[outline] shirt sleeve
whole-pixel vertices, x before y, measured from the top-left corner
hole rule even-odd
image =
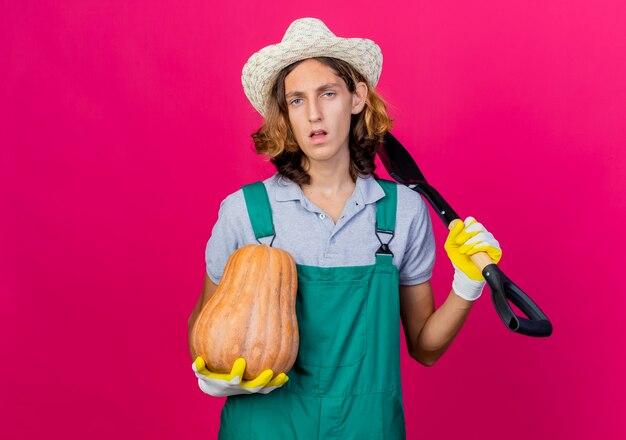
[[[399,269],[401,285],[416,285],[427,281],[431,278],[434,265],[436,252],[435,243],[431,220],[428,208],[421,196],[411,191],[416,196],[416,200],[413,204],[417,209],[415,213],[412,213],[412,219],[409,226],[407,241],[407,245],[404,256]]]
[[[226,264],[229,258],[234,251],[245,244],[242,229],[242,216],[240,211],[239,213],[238,193],[233,193],[225,198],[221,203],[218,214],[218,218],[213,228],[205,250],[206,271],[208,276],[215,284],[219,284],[221,278]],[[245,211],[242,215],[247,215]]]

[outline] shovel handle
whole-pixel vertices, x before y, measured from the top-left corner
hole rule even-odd
[[[490,287],[493,302],[501,319],[510,330],[527,336],[546,337],[552,335],[552,325],[546,316],[536,304],[516,285],[511,281],[491,259],[486,252],[479,252],[470,256],[471,260],[480,270]],[[528,318],[517,316],[508,303],[507,299],[519,308]],[[454,219],[448,225],[449,230],[453,229],[460,219]]]

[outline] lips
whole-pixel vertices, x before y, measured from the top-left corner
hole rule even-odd
[[[312,130],[309,135],[310,138],[314,138],[314,137],[322,135],[326,135],[328,133],[324,130],[320,129],[316,130]]]

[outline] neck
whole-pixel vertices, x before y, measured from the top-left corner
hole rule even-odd
[[[351,194],[355,187],[355,183],[349,173],[350,159],[349,150],[346,148],[341,156],[333,158],[333,160],[321,161],[309,161],[307,172],[311,179],[309,185],[302,185],[303,191],[314,192],[324,196],[331,197],[348,192]]]

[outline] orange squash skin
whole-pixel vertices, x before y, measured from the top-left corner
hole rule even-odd
[[[202,309],[193,327],[191,339],[191,350],[194,358],[201,355],[210,371],[229,374],[236,358],[242,357],[247,361],[243,380],[255,379],[263,370],[270,369],[276,374],[288,372],[294,364],[298,352],[299,336],[295,305],[297,290],[297,270],[294,260],[288,252],[265,245],[251,244],[238,249],[230,256],[219,284],[214,294]]]

